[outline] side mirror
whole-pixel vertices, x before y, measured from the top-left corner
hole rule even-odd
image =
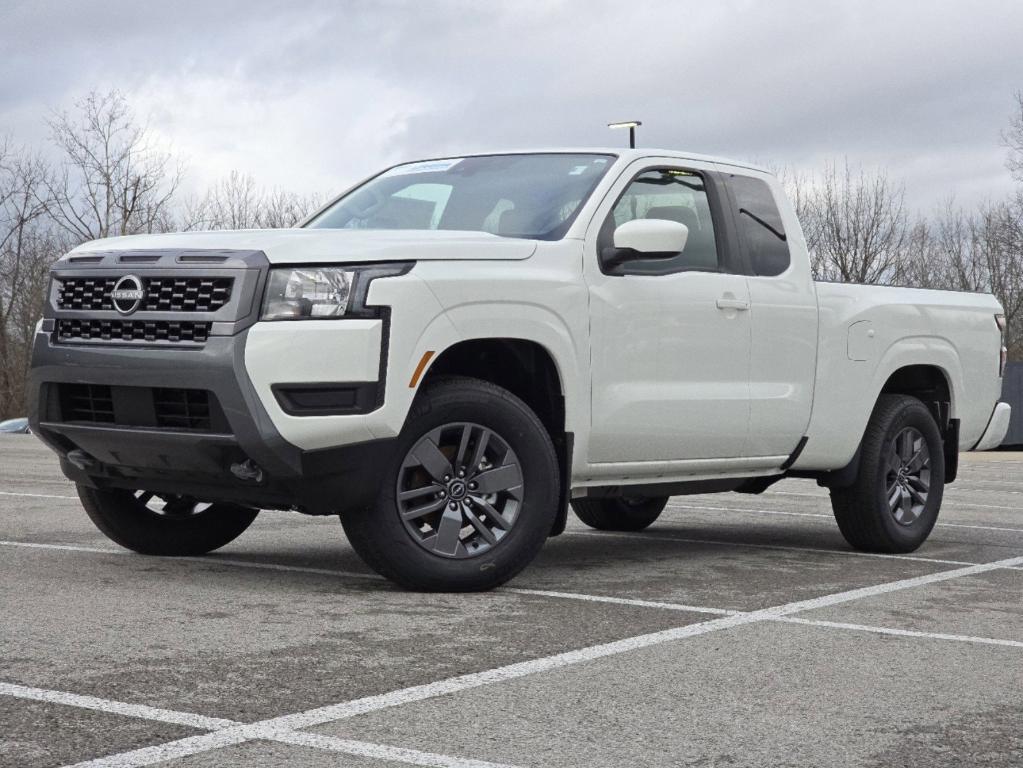
[[[663,259],[676,257],[684,248],[688,238],[689,228],[680,222],[658,219],[637,219],[624,223],[615,229],[613,236],[614,247],[605,249],[604,256],[605,265],[613,267],[629,261],[644,259]]]

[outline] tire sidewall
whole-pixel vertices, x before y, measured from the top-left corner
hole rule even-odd
[[[539,421],[525,406],[482,389],[467,399],[463,387],[457,394],[448,395],[442,390],[424,398],[423,407],[415,411],[399,437],[390,463],[387,468],[374,512],[389,562],[399,573],[403,583],[426,589],[476,589],[504,581],[527,564],[541,548],[554,523],[559,497],[559,477],[556,457],[550,440]],[[513,526],[497,545],[478,555],[462,559],[448,558],[431,553],[415,541],[399,516],[395,490],[403,461],[410,450],[425,434],[438,427],[457,422],[477,423],[488,428],[509,444],[521,464],[524,489],[521,508]]]
[[[668,501],[668,497],[653,497],[645,498],[638,502],[624,497],[617,500],[616,508],[627,522],[629,530],[641,530],[653,524],[660,516]]]
[[[188,556],[201,555],[224,546],[243,532],[257,516],[258,510],[227,504],[213,504],[207,509],[193,516],[177,518],[160,515],[136,499],[132,491],[117,489],[97,489],[79,485],[78,492],[86,512],[95,525],[109,538],[124,547],[143,554],[163,556]]]
[[[942,438],[932,415],[920,401],[907,403],[892,414],[886,424],[883,439],[872,458],[874,469],[874,499],[880,522],[887,535],[903,549],[914,549],[925,541],[936,523],[942,500],[944,483],[944,458]],[[890,512],[885,483],[887,471],[887,453],[895,437],[906,427],[912,427],[918,430],[926,442],[930,455],[931,479],[927,502],[919,517],[908,526],[898,523]]]

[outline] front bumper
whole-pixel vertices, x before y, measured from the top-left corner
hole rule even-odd
[[[977,451],[991,450],[1001,445],[1009,429],[1011,416],[1011,406],[1004,402],[998,402],[995,407],[984,434],[972,450]]]
[[[223,501],[267,508],[292,508],[315,514],[329,514],[370,503],[375,497],[382,464],[389,461],[393,440],[374,440],[315,450],[302,450],[284,438],[273,423],[247,373],[244,359],[250,328],[232,336],[211,336],[201,347],[140,349],[113,345],[79,345],[58,343],[45,326],[35,337],[31,383],[33,399],[30,420],[33,431],[60,456],[62,471],[73,481],[93,485],[189,495],[208,501]],[[208,392],[218,414],[204,430],[166,428],[150,423],[151,417],[115,419],[123,423],[95,423],[66,418],[60,386],[89,384],[110,387],[119,402],[129,403],[156,390],[199,390]],[[231,468],[248,462],[262,470],[259,480],[241,480]]]

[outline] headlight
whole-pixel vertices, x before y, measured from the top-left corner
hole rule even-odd
[[[374,278],[403,274],[412,266],[404,263],[354,267],[315,267],[309,266],[272,269],[269,277],[261,315],[262,320],[330,319],[358,313],[362,315],[366,311],[365,300],[369,284]]]

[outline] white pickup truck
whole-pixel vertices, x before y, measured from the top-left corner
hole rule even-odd
[[[206,553],[236,538],[263,508],[339,515],[352,545],[374,570],[410,589],[479,590],[502,584],[531,562],[547,538],[564,530],[569,507],[588,525],[603,530],[640,530],[655,521],[670,495],[727,491],[759,493],[784,476],[812,478],[830,489],[836,521],[850,546],[871,552],[907,552],[922,545],[936,522],[945,484],[955,479],[959,451],[994,448],[1008,429],[1009,406],[998,402],[1004,358],[1001,307],[991,295],[815,283],[798,221],[775,177],[744,163],[661,150],[559,150],[455,157],[397,165],[356,186],[295,229],[130,236],[86,243],[58,261],[34,348],[32,429],[57,452],[90,517],[113,541],[144,554],[175,555]]]

